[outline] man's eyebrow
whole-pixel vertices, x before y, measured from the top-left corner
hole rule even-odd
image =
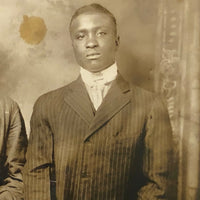
[[[86,32],[88,31],[85,29],[79,29],[75,31],[75,33]]]
[[[109,26],[98,26],[91,29],[97,30],[102,29],[109,29]],[[74,32],[88,32],[88,29],[84,28],[79,28],[81,29],[78,29]]]

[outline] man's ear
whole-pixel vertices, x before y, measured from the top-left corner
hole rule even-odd
[[[120,42],[120,36],[117,36],[116,41],[115,39],[116,46],[119,46]]]

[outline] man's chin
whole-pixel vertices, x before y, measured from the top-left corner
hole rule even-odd
[[[95,64],[97,65],[87,65],[86,67],[82,67],[84,68],[88,71],[93,72],[91,73],[96,73],[101,71],[109,67],[110,66],[105,66],[99,65]]]

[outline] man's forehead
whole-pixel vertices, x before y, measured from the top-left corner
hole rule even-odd
[[[71,28],[74,29],[80,29],[96,27],[104,26],[105,27],[110,27],[115,26],[115,25],[112,20],[110,16],[106,14],[105,13],[92,11],[93,12],[89,12],[83,13],[79,15],[74,18],[71,24]]]

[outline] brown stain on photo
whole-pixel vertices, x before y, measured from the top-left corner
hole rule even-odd
[[[20,35],[23,40],[27,43],[33,45],[39,44],[44,38],[46,34],[47,30],[44,20],[42,18],[34,16],[29,17],[26,15],[24,15],[23,18],[24,19],[21,25],[20,26]]]

